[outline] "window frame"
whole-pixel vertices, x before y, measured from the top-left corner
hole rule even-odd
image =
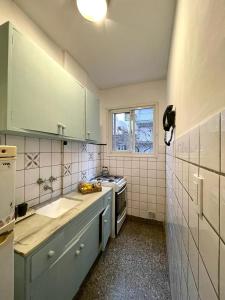
[[[145,105],[147,104],[143,105],[133,106],[118,108],[108,110],[108,135],[107,152],[107,156],[125,156],[141,158],[146,157],[157,157],[158,149],[158,105],[156,104]],[[112,144],[112,126],[113,114],[116,113],[121,113],[130,112],[132,116],[132,111],[139,109],[143,109],[144,108],[149,108],[154,109],[153,128],[153,152],[149,154],[150,153],[140,153],[129,150],[113,151]],[[131,141],[130,145],[132,145],[132,149],[134,149],[135,138],[132,138],[134,133],[133,133],[129,136],[131,136]],[[133,118],[130,118],[130,127],[133,120]],[[135,131],[135,127],[134,127],[130,129]]]

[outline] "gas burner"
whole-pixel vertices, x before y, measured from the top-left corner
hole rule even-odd
[[[111,175],[107,176],[99,176],[95,178],[92,179],[103,182],[116,182],[116,183],[120,181],[123,177],[121,176],[116,176]]]

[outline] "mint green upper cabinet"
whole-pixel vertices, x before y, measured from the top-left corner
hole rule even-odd
[[[99,100],[96,95],[87,89],[86,90],[86,139],[92,141],[100,142],[100,104]]]
[[[66,74],[68,77],[68,81],[64,83],[63,92],[64,90],[64,100],[60,102],[61,104],[61,111],[63,114],[62,123],[66,126],[64,130],[64,136],[70,137],[74,138],[78,140],[85,140],[85,89],[68,74]]]
[[[8,116],[6,130],[21,131],[31,131],[63,135],[80,140],[85,140],[85,89],[69,74],[58,64],[41,49],[19,32],[11,25],[8,23],[1,26],[0,31],[0,42],[6,44],[8,48],[8,58],[6,54],[0,53],[0,60],[8,59],[8,67],[5,71],[8,73],[4,84],[7,84],[7,102],[7,108]]]

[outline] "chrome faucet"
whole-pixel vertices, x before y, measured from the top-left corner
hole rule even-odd
[[[52,187],[46,184],[45,184],[43,188],[45,190],[43,191],[51,190],[51,192],[55,192],[54,191]]]

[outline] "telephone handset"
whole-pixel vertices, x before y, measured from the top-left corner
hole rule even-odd
[[[175,121],[176,113],[174,109],[173,111],[173,105],[168,105],[166,109],[163,116],[163,127],[165,131],[165,134],[164,141],[167,146],[170,146],[171,141],[173,136],[173,132],[175,127]],[[171,136],[169,140],[167,142],[166,136],[166,132],[170,131],[171,128]]]

